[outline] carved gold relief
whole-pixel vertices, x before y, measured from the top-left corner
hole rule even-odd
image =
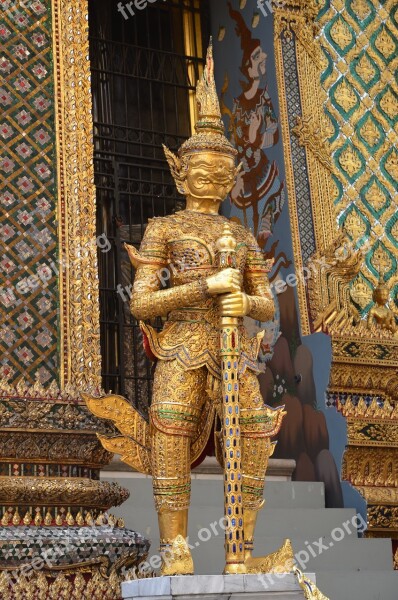
[[[121,594],[121,582],[137,575],[131,570],[121,576],[117,569],[113,569],[108,577],[101,565],[76,567],[65,574],[56,572],[47,574],[39,570],[33,570],[28,576],[22,575],[17,577],[17,581],[10,581],[11,573],[5,572],[0,572],[0,592],[2,600],[13,600],[17,598],[69,598],[79,600],[83,598],[100,598],[104,600],[120,600]]]
[[[366,18],[370,13],[371,10],[367,1],[365,0],[354,0],[351,2],[351,6],[353,10],[359,17],[362,21],[366,19]]]
[[[70,382],[81,390],[99,386],[101,381],[99,330],[99,317],[95,205],[95,195],[93,159],[90,72],[88,37],[88,0],[52,0],[53,22],[53,42],[54,56],[58,177],[58,224],[59,242],[58,247],[60,264],[65,264],[66,268],[61,271],[59,279],[60,293],[60,385],[62,389]]]
[[[42,506],[43,504],[49,506],[67,506],[71,505],[98,508],[106,510],[113,506],[119,505],[127,499],[129,495],[128,491],[115,483],[102,482],[86,478],[70,477],[8,477],[0,476],[0,501],[2,506],[7,505]]]
[[[350,295],[354,302],[363,310],[370,302],[372,298],[372,291],[362,280],[358,278],[352,285],[350,289]]]
[[[358,99],[353,89],[347,82],[344,78],[338,86],[335,93],[335,97],[337,101],[343,109],[347,112],[354,108],[358,104]]]

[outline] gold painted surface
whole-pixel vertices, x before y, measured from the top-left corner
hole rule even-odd
[[[331,335],[333,359],[329,385],[329,397],[337,399],[337,407],[348,420],[348,445],[344,459],[345,475],[377,509],[373,513],[370,533],[395,497],[393,490],[398,459],[395,450],[397,436],[398,358],[396,306],[385,291],[381,294],[379,282],[388,280],[389,288],[396,294],[398,279],[397,271],[398,227],[396,218],[398,201],[397,178],[396,141],[397,87],[393,75],[398,63],[396,48],[397,30],[392,18],[393,0],[388,0],[382,8],[372,0],[336,0],[326,9],[311,2],[290,2],[275,6],[275,51],[291,222],[296,269],[302,269],[291,147],[291,134],[295,135],[306,153],[317,250],[311,260],[312,274],[308,282],[308,307],[304,289],[297,288],[303,334],[323,330]],[[302,112],[293,128],[289,128],[283,64],[283,45],[286,40],[294,40],[302,106]],[[390,453],[384,470],[379,463],[388,449]],[[321,17],[315,23],[314,16],[320,12]],[[311,318],[306,320],[307,309]]]
[[[83,391],[101,385],[101,375],[99,328],[99,315],[94,178],[93,161],[90,71],[88,40],[88,9],[87,0],[52,0],[53,22],[53,40],[58,174],[58,210],[59,260],[65,267],[60,272],[59,282],[60,290],[60,354],[59,377],[61,390],[69,383]]]
[[[264,557],[255,558],[251,557],[244,562],[247,570],[246,572],[250,574],[271,573],[288,573],[292,571],[294,562],[294,556],[292,546],[290,540],[286,539],[282,546],[276,551]]]
[[[186,519],[190,501],[190,465],[204,450],[217,414],[223,423],[223,399],[228,393],[228,432],[236,426],[230,438],[217,431],[220,452],[225,458],[233,453],[234,486],[242,485],[239,502],[251,509],[258,508],[262,501],[265,470],[272,447],[269,438],[279,431],[284,413],[283,408],[273,409],[264,405],[259,388],[257,359],[262,335],[250,338],[243,324],[243,317],[247,316],[263,321],[270,320],[275,312],[267,275],[269,268],[252,234],[242,226],[219,215],[220,204],[231,190],[239,170],[235,165],[236,151],[225,137],[215,83],[212,48],[210,44],[204,73],[197,86],[198,116],[195,134],[182,145],[177,155],[164,148],[179,193],[186,195],[186,210],[150,221],[139,251],[130,250],[129,254],[136,271],[130,310],[139,320],[152,354],[158,358],[155,370],[149,427],[122,397],[95,398],[91,395],[83,396],[92,412],[114,422],[123,437],[100,438],[108,449],[122,449],[123,458],[136,467],[152,474],[155,503],[159,518],[160,537],[168,547],[177,544],[178,554],[168,566],[164,559],[162,573],[185,574],[193,570],[191,558],[179,544],[186,534]],[[228,528],[236,542],[226,552],[227,572],[245,572],[247,568],[239,554],[239,544],[243,544],[241,524],[229,522]],[[170,268],[173,275],[170,287],[163,290],[159,274],[159,266]],[[163,328],[159,333],[149,323],[157,316],[164,316]],[[225,512],[239,500],[228,493]],[[238,411],[232,411],[232,404],[238,402],[243,414],[238,424]],[[223,392],[222,381],[226,372],[231,376]]]
[[[104,600],[120,600],[121,594],[121,583],[130,579],[135,575],[132,569],[121,576],[120,569],[112,569],[108,576],[104,570],[104,566],[100,565],[77,566],[64,573],[53,572],[49,573],[34,569],[26,575],[21,574],[11,588],[9,578],[12,573],[5,571],[0,572],[0,593],[3,600],[43,598],[69,598],[79,600],[83,598],[100,598]]]
[[[322,593],[312,581],[296,567],[294,567],[293,571],[300,586],[304,592],[304,597],[308,600],[330,600],[326,596],[322,594]]]
[[[17,505],[30,506],[84,506],[90,508],[99,508],[106,510],[113,506],[119,505],[127,499],[129,494],[125,489],[114,483],[102,482],[96,480],[80,477],[14,477],[0,476],[0,501],[2,506],[13,506]]]

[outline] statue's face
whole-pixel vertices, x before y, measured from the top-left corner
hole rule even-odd
[[[224,200],[234,185],[237,173],[234,160],[232,157],[222,155],[218,153],[206,152],[201,152],[190,157],[185,184],[187,195],[197,199],[210,199],[219,202]]]
[[[251,79],[258,79],[265,76],[266,70],[266,61],[267,55],[262,49],[259,45],[252,53],[250,59],[251,65],[248,69],[248,74]]]
[[[380,304],[384,305],[388,302],[389,298],[389,293],[388,289],[382,288],[380,289],[375,290],[375,301]]]

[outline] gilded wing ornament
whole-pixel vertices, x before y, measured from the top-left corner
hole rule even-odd
[[[82,397],[90,411],[97,417],[106,419],[112,421],[123,436],[110,437],[97,434],[100,441],[104,448],[111,452],[116,453],[121,455],[121,460],[141,473],[151,474],[151,455],[149,439],[149,425],[142,416],[126,399],[121,396],[115,395],[109,395],[99,398],[83,393]]]

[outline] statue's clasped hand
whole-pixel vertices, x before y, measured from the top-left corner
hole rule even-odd
[[[218,300],[219,304],[220,313],[222,316],[241,317],[247,315],[250,309],[250,304],[249,297],[243,292],[238,292],[230,293],[220,296]]]
[[[228,294],[226,293],[240,292],[241,286],[241,275],[239,269],[226,268],[211,276],[206,279],[208,291],[211,295]]]
[[[249,313],[250,307],[250,302],[248,297],[245,293],[241,292],[241,275],[239,269],[228,268],[222,270],[216,274],[209,277],[206,280],[209,293],[213,295],[218,295],[218,302],[221,315],[226,316],[242,317]]]

